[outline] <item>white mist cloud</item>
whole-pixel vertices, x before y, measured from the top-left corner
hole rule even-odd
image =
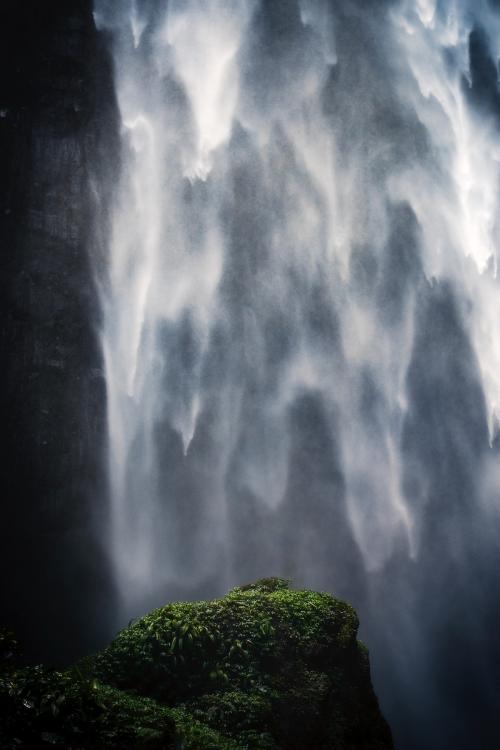
[[[209,514],[206,536],[223,542],[231,497],[226,473],[265,507],[277,509],[284,500],[290,471],[288,411],[302,392],[321,392],[332,430],[336,431],[351,526],[369,571],[383,567],[402,533],[416,555],[419,528],[403,488],[402,427],[409,407],[405,383],[414,342],[420,264],[427,279],[451,280],[460,292],[461,310],[479,361],[492,419],[500,403],[500,298],[497,277],[499,142],[493,119],[476,113],[466,94],[470,80],[468,42],[476,18],[492,30],[498,25],[486,4],[411,2],[392,5],[389,15],[360,13],[356,4],[333,10],[330,3],[301,0],[285,14],[257,2],[217,0],[121,5],[101,1],[95,12],[100,24],[113,30],[116,86],[122,122],[122,174],[113,218],[108,289],[104,293],[103,345],[106,355],[112,481],[117,499],[119,563],[135,581],[138,574],[127,550],[132,542],[150,551],[138,554],[145,582],[161,562],[175,578],[175,561],[165,549],[160,531],[172,518],[158,478],[157,426],[167,423],[180,434],[186,462],[195,454],[205,420],[218,454],[203,471]],[[146,534],[140,517],[151,514],[159,519],[156,528]],[[414,214],[418,231],[414,240],[404,233]],[[399,205],[408,204],[407,218],[395,218]],[[383,27],[384,55],[377,45]],[[185,324],[189,343],[179,337]]]
[[[173,62],[177,76],[184,86],[192,109],[197,133],[196,151],[191,162],[186,165],[186,174],[192,178],[206,179],[212,166],[213,152],[230,137],[238,97],[239,79],[238,52],[252,13],[255,3],[243,0],[173,0],[168,6],[164,30],[160,32],[160,40],[164,39],[172,49]]]
[[[443,5],[439,12],[428,3],[418,4],[419,12],[416,16],[412,2],[396,8],[393,15],[402,55],[418,87],[409,85],[408,78],[401,76],[400,98],[407,100],[425,126],[433,148],[433,169],[417,164],[393,176],[392,195],[406,198],[415,210],[424,233],[425,269],[428,277],[452,278],[462,291],[471,335],[480,364],[489,406],[490,428],[500,403],[500,364],[496,342],[500,335],[500,301],[497,282],[499,245],[498,202],[500,183],[500,133],[492,113],[474,111],[467,98],[467,89],[471,84],[469,53],[469,36],[475,27],[484,28],[492,51],[497,47],[498,18],[486,3],[457,2]]]

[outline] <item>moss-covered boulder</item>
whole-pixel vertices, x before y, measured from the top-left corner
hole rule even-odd
[[[225,598],[209,601],[170,604],[150,613],[119,633],[107,649],[64,674],[32,670],[14,670],[4,675],[0,696],[5,705],[10,702],[11,727],[4,731],[4,742],[23,741],[22,732],[30,731],[29,741],[78,748],[178,748],[184,750],[335,750],[380,750],[393,747],[389,730],[381,714],[371,685],[367,650],[356,640],[358,621],[353,608],[325,593],[292,590],[283,579],[265,579],[248,586],[234,588]]]

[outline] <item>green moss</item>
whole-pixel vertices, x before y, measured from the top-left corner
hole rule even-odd
[[[255,582],[234,588],[231,593],[243,592],[247,591],[256,590],[268,593],[282,589],[288,589],[291,582],[290,580],[277,577],[272,577],[270,578],[264,578],[260,579]]]
[[[135,696],[86,678],[74,670],[59,672],[38,666],[15,671],[0,679],[0,710],[4,719],[0,733],[0,746],[4,750],[22,747],[37,748],[52,745],[64,748],[74,747],[89,750],[120,750],[127,748],[140,750],[240,750],[236,744],[182,710],[164,706],[146,697]]]
[[[65,673],[15,672],[16,690],[3,689],[14,717],[10,732],[18,731],[22,719],[34,738],[45,735],[62,738],[70,748],[74,733],[86,739],[81,748],[174,748],[184,750],[306,750],[391,748],[390,734],[380,713],[371,687],[367,651],[356,640],[358,620],[351,606],[325,593],[293,590],[284,579],[265,579],[233,590],[225,597],[211,601],[171,604],[157,609],[122,631],[105,651],[81,662],[78,669]],[[33,707],[31,723],[26,724],[26,711],[22,703],[26,697]],[[44,709],[55,701],[57,708],[54,716]]]

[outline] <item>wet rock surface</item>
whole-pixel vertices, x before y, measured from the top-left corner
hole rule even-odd
[[[105,389],[96,331],[99,324],[99,307],[94,278],[95,266],[102,255],[94,219],[109,198],[101,165],[103,152],[112,155],[115,108],[110,65],[93,21],[90,1],[74,1],[43,4],[3,2],[0,13],[2,86],[0,92],[0,150],[2,185],[0,192],[1,270],[1,346],[2,366],[0,389],[2,424],[2,522],[0,534],[0,596],[3,619],[28,636],[29,614],[45,611],[37,636],[28,637],[34,654],[68,658],[102,638],[102,625],[94,613],[111,594],[105,560],[98,544],[96,529],[104,525],[103,488]],[[54,644],[50,634],[56,624],[64,643]]]

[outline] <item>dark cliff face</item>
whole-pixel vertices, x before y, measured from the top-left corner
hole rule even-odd
[[[3,2],[0,13],[2,86],[0,92],[0,145],[2,182],[0,214],[2,244],[0,293],[2,366],[0,392],[2,411],[2,522],[0,532],[1,621],[10,622],[22,636],[33,613],[42,627],[26,639],[39,655],[64,657],[98,642],[104,627],[98,615],[103,598],[111,596],[107,563],[99,544],[99,532],[106,523],[104,497],[105,388],[96,331],[99,324],[99,305],[93,278],[93,265],[99,262],[101,238],[92,235],[95,211],[105,209],[108,195],[103,172],[99,172],[103,153],[115,149],[116,115],[110,65],[93,22],[90,0],[69,0],[47,4]]]

